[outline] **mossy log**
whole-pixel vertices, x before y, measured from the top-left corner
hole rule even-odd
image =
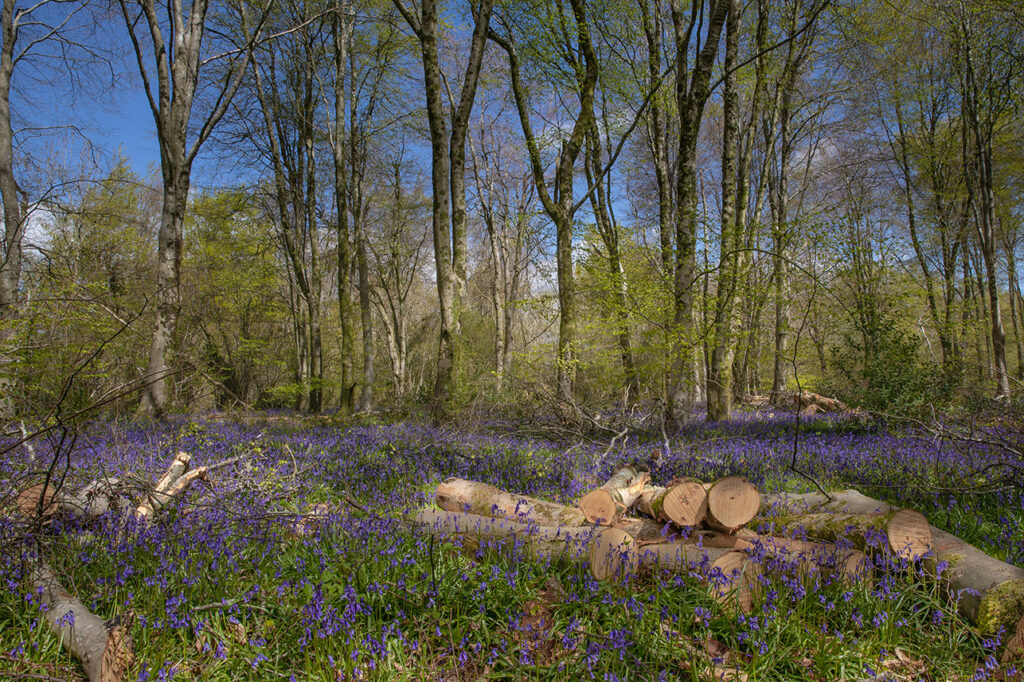
[[[636,503],[638,510],[654,519],[674,523],[681,527],[691,527],[699,525],[704,519],[707,509],[707,493],[702,484],[696,481],[685,481],[666,487],[646,485]]]
[[[930,525],[934,557],[925,563],[935,572],[940,562],[944,567],[941,576],[951,593],[959,595],[958,605],[961,614],[978,627],[981,634],[990,635],[1003,628],[1010,634],[1024,616],[1024,569],[1005,563],[955,536]],[[793,512],[795,510],[805,513],[844,512],[849,514],[874,515],[891,513],[895,509],[886,503],[865,496],[854,489],[832,493],[832,501],[817,492],[813,494],[768,496],[763,502],[763,508]]]
[[[542,526],[582,526],[587,522],[583,512],[578,509],[522,495],[506,492],[488,484],[457,478],[449,478],[438,486],[436,493],[436,505],[449,512],[464,512],[479,515],[533,521]]]
[[[855,549],[866,550],[872,533],[884,535],[891,550],[898,555],[909,560],[917,560],[926,555],[932,548],[932,534],[926,518],[919,513],[911,510],[891,510],[883,513],[862,514],[827,512],[818,512],[761,519],[765,523],[792,532],[805,530],[809,536],[835,542],[846,540],[852,543]]]
[[[621,468],[603,485],[585,495],[579,502],[579,507],[588,522],[608,526],[613,525],[620,520],[625,512],[636,502],[649,480],[649,474],[632,465],[628,465]]]

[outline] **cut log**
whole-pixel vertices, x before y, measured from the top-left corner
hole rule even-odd
[[[705,517],[705,523],[708,527],[728,533],[733,533],[742,528],[756,516],[760,507],[760,496],[755,486],[740,477],[726,477],[713,483],[707,491],[707,513]]]
[[[586,494],[579,502],[579,506],[588,522],[603,525],[614,525],[635,502],[640,495],[649,479],[649,473],[640,471],[636,466],[629,465],[619,469],[604,485]]]
[[[461,479],[453,478],[439,485],[436,498],[439,507],[447,512],[462,513],[527,522],[546,527],[583,528],[587,522],[583,512],[576,508],[507,492],[487,484]],[[643,519],[621,519],[615,526],[624,529],[641,545],[676,540],[683,536],[665,523]]]
[[[573,527],[561,527],[541,526],[531,522],[441,510],[424,509],[407,516],[408,521],[428,533],[446,536],[457,536],[480,539],[493,538],[501,539],[513,537],[522,543],[527,553],[534,558],[541,558],[578,560],[588,555],[591,540],[598,530],[591,526]]]
[[[695,538],[696,542],[703,547],[741,550],[750,554],[779,557],[787,561],[796,563],[803,571],[816,568],[825,570],[829,569],[849,584],[858,581],[870,579],[870,568],[866,555],[858,550],[842,548],[830,543],[805,541],[768,535],[759,535],[748,530],[741,530],[735,535],[716,533],[702,533]]]
[[[1024,616],[1018,623],[1013,634],[1007,642],[1000,660],[1003,666],[1010,665],[1019,662],[1024,662]]]
[[[943,568],[941,576],[951,593],[959,595],[958,605],[960,613],[977,626],[982,635],[990,635],[1005,627],[1007,633],[1012,632],[1024,615],[1024,569],[1003,562],[953,535],[930,525],[934,558],[925,564],[937,572],[940,562]],[[764,501],[765,508],[818,512],[839,511],[855,514],[881,514],[897,511],[888,504],[865,496],[854,489],[832,493],[833,501],[820,494],[768,496]]]
[[[899,510],[876,514],[854,514],[819,512],[765,519],[765,521],[790,532],[806,531],[810,536],[836,542],[848,539],[856,549],[867,550],[869,537],[874,533],[884,534],[887,538],[889,548],[900,557],[910,560],[917,560],[926,555],[932,548],[932,536],[926,517],[911,510]]]
[[[806,391],[802,391],[794,396],[794,402],[795,406],[802,415],[809,408],[816,408],[811,414],[830,412],[847,412],[851,409],[844,403],[836,399],[823,396],[819,394]]]
[[[586,520],[584,514],[578,509],[525,496],[509,493],[487,484],[456,478],[449,478],[437,487],[436,502],[440,508],[450,512],[466,512],[483,516],[504,517],[523,520],[531,520],[543,526],[583,526]]]
[[[59,639],[61,645],[80,661],[91,682],[120,682],[133,659],[129,636],[118,626],[110,626],[87,609],[82,602],[70,594],[61,584],[53,570],[47,564],[35,563],[28,568],[28,579],[34,593],[40,594],[44,608],[43,616],[47,624]]]
[[[692,481],[685,481],[669,487],[646,486],[637,501],[637,507],[640,511],[657,520],[674,523],[682,527],[698,526],[704,519],[707,509],[707,494],[700,482]]]
[[[91,482],[76,493],[69,493],[62,488],[55,496],[53,485],[49,486],[43,501],[42,513],[43,517],[50,517],[59,512],[66,513],[88,521],[95,520],[108,511],[128,506],[130,502],[123,496],[118,478],[103,478]],[[40,510],[40,496],[43,490],[43,484],[38,484],[22,490],[16,500],[15,505],[21,516],[32,517]]]
[[[54,489],[52,485],[44,488],[44,484],[37,484],[21,490],[16,499],[15,505],[19,513],[25,517],[34,517],[38,514],[44,517],[50,517],[58,511],[59,505],[54,503]]]
[[[591,541],[588,555],[591,574],[596,580],[605,580],[610,578],[634,575],[638,564],[637,546],[633,537],[620,528],[604,528],[597,532]]]
[[[726,604],[737,608],[745,613],[751,612],[753,599],[752,589],[757,583],[756,579],[760,572],[760,567],[751,561],[749,557],[745,552],[737,551],[729,551],[719,557],[712,562],[709,574],[713,580],[712,589],[717,598]]]

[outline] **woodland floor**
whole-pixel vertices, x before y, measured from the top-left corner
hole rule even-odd
[[[655,483],[686,475],[709,481],[731,473],[746,476],[763,491],[808,491],[812,484],[790,470],[795,428],[792,416],[750,413],[724,424],[697,423],[673,439],[668,453],[660,442],[627,441],[605,455],[606,443],[559,443],[525,436],[510,423],[480,423],[471,431],[406,423],[329,426],[322,421],[264,415],[243,422],[214,418],[178,419],[162,426],[96,422],[81,433],[70,456],[66,485],[77,487],[100,475],[157,480],[178,450],[188,451],[199,466],[241,456],[238,464],[215,473],[210,485],[195,487],[158,522],[142,528],[113,514],[88,527],[58,519],[46,530],[47,558],[67,587],[101,618],[121,617],[135,642],[131,680],[676,680],[705,680],[728,667],[727,680],[944,680],[1001,679],[993,654],[1000,642],[981,638],[957,613],[955,602],[917,566],[903,565],[880,571],[872,584],[812,584],[784,576],[763,593],[748,616],[724,610],[692,576],[647,574],[626,582],[597,583],[580,564],[531,562],[511,543],[469,549],[422,535],[398,521],[403,512],[429,505],[438,482],[455,475],[570,505],[624,460],[652,461]],[[854,487],[869,495],[920,510],[934,523],[1018,567],[1024,565],[1024,491],[1019,485],[978,492],[1000,469],[984,467],[1003,454],[825,416],[803,421],[796,445],[796,467],[829,489]],[[17,532],[8,519],[0,522],[0,679],[82,679],[81,669],[40,622],[37,602],[23,585]],[[24,485],[26,470],[42,468],[52,454],[42,442],[31,455],[22,447],[0,461],[0,501]],[[322,502],[332,511],[326,521],[297,534],[295,517]]]

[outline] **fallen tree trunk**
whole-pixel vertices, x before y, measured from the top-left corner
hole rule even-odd
[[[742,528],[756,516],[760,507],[760,495],[755,486],[741,477],[725,477],[711,484],[707,490],[707,513],[704,520],[708,527],[728,533],[733,533]]]
[[[955,536],[931,525],[933,559],[927,563],[937,572],[939,561],[945,565],[940,577],[946,582],[950,592],[957,595],[960,613],[976,626],[983,635],[992,635],[1002,628],[1012,633],[1024,616],[1024,569],[1003,562]],[[865,496],[854,489],[831,493],[832,501],[818,493],[798,495],[769,495],[763,502],[764,511],[781,509],[809,512],[844,511],[851,514],[885,514],[895,510],[888,504]]]
[[[457,536],[480,539],[487,538],[515,538],[523,543],[524,548],[531,557],[540,558],[579,560],[589,552],[590,543],[598,530],[591,526],[565,527],[542,526],[535,523],[506,518],[498,518],[475,514],[442,510],[423,509],[407,517],[408,521],[426,531],[446,536]]]
[[[41,599],[44,606],[43,617],[50,628],[58,637],[61,645],[80,661],[91,682],[120,682],[132,660],[131,641],[120,626],[110,626],[92,613],[63,587],[53,570],[45,563],[37,562],[28,566],[27,577],[34,593],[41,593]]]
[[[667,487],[645,486],[636,503],[638,509],[654,519],[673,523],[682,527],[691,527],[699,525],[704,519],[707,509],[707,493],[702,485],[696,481],[685,481]]]
[[[860,550],[867,549],[872,532],[886,535],[889,548],[900,557],[910,560],[916,560],[926,555],[932,548],[932,534],[926,518],[919,513],[911,510],[894,510],[876,514],[863,514],[819,512],[763,519],[769,525],[789,531],[805,530],[809,535],[829,541],[849,540]]]
[[[44,484],[33,485],[21,491],[16,498],[15,507],[23,517],[32,517],[38,514],[46,518],[50,517],[59,512],[76,516],[87,521],[95,520],[107,512],[131,504],[122,493],[120,483],[118,478],[103,478],[91,482],[75,493],[69,493],[62,489],[55,493],[53,485],[47,486],[44,494]]]
[[[649,479],[649,474],[632,465],[628,465],[621,468],[603,485],[587,494],[580,500],[579,505],[588,522],[603,525],[613,525],[620,520],[624,513],[636,502]]]
[[[830,568],[845,581],[849,583],[868,578],[870,569],[867,557],[862,551],[840,547],[830,543],[800,540],[768,535],[760,535],[747,530],[743,530],[734,535],[716,533],[700,534],[695,541],[706,547],[742,550],[750,554],[779,557],[807,570],[812,566],[824,569]]]
[[[492,516],[531,520],[543,526],[583,526],[586,520],[583,512],[578,509],[525,496],[508,493],[488,484],[457,478],[449,478],[437,487],[436,502],[440,508],[450,512],[465,512],[485,516]]]

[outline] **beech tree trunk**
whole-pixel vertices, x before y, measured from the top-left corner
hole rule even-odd
[[[194,99],[203,62],[202,50],[209,0],[193,0],[189,8],[183,8],[180,3],[168,7],[169,17],[157,7],[156,0],[138,0],[139,14],[130,11],[127,0],[120,0],[122,15],[131,38],[136,59],[158,134],[163,185],[163,202],[158,240],[156,296],[156,317],[147,371],[139,407],[139,413],[162,417],[167,407],[166,378],[169,370],[167,361],[176,329],[180,307],[180,273],[184,217],[190,184],[191,167],[197,153],[230,106],[251,58],[255,38],[230,58],[226,76],[210,95],[215,104],[198,125],[190,125]],[[167,19],[171,22],[173,49],[168,47],[164,33]],[[155,93],[150,85],[153,81],[148,64],[155,60],[157,89]],[[190,126],[199,129],[190,145],[188,139]],[[151,50],[149,57],[144,53],[141,40],[146,40]],[[139,30],[140,23],[147,30]]]
[[[332,17],[332,31],[334,54],[334,124],[331,130],[331,142],[334,166],[334,190],[336,214],[337,246],[337,282],[340,332],[340,409],[343,415],[353,412],[355,385],[353,367],[354,342],[353,307],[351,289],[351,251],[348,209],[348,188],[346,124],[347,95],[346,82],[348,75],[348,48],[351,31],[351,23],[348,16],[349,4],[346,0],[340,0]]]
[[[702,29],[694,31],[697,12],[690,12],[680,0],[670,0],[676,51],[676,103],[680,118],[679,125],[676,179],[675,252],[673,293],[674,303],[671,361],[665,421],[676,426],[689,419],[697,390],[695,354],[696,343],[693,288],[696,284],[696,237],[698,221],[697,203],[697,140],[706,102],[710,92],[710,78],[718,52],[721,34],[729,12],[731,0],[709,0],[703,44],[691,70],[689,63],[691,41]]]
[[[707,420],[714,421],[728,418],[731,414],[733,354],[735,350],[734,307],[740,273],[740,249],[743,240],[737,213],[737,157],[739,104],[734,71],[738,56],[740,8],[738,0],[730,0],[726,27],[724,68],[725,72],[723,102],[723,128],[721,158],[721,180],[722,192],[721,225],[717,291],[714,301],[714,318],[710,334],[713,341],[708,360],[706,387],[706,400]]]
[[[418,39],[423,64],[427,115],[431,141],[433,205],[432,221],[437,285],[441,319],[439,352],[433,396],[435,415],[439,416],[449,409],[459,371],[456,344],[459,333],[461,300],[465,285],[468,250],[465,205],[465,149],[469,118],[475,98],[494,0],[481,0],[475,10],[471,45],[458,102],[452,107],[450,135],[444,104],[445,85],[439,61],[437,41],[438,9],[435,0],[422,0],[419,12],[413,12],[400,0],[392,0]]]
[[[598,77],[598,63],[588,23],[586,0],[570,0],[575,26],[575,45],[566,31],[565,55],[582,55],[573,66],[581,76],[579,87],[579,107],[570,134],[561,147],[556,163],[554,182],[555,192],[553,197],[549,191],[540,149],[533,131],[530,106],[522,79],[518,52],[512,36],[502,37],[491,31],[488,36],[505,51],[509,60],[511,86],[527,148],[535,187],[545,211],[554,224],[556,231],[556,260],[559,306],[559,326],[557,364],[557,390],[559,399],[565,404],[573,403],[576,366],[577,325],[572,250],[575,165],[594,117],[594,95]]]

